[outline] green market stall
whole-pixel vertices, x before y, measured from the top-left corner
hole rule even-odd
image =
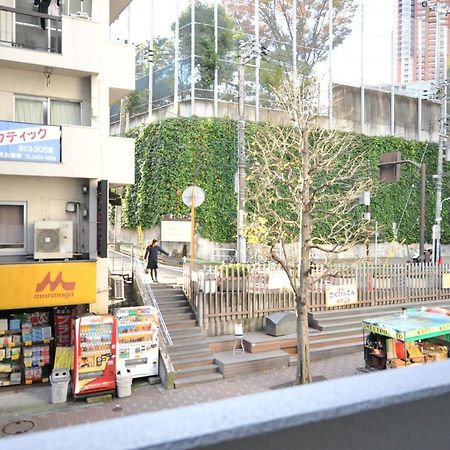
[[[362,321],[364,344],[364,357],[367,367],[382,369],[408,366],[412,364],[422,364],[427,362],[445,359],[448,357],[450,342],[450,319],[448,315],[413,309],[405,309],[401,312],[374,318],[366,319]]]

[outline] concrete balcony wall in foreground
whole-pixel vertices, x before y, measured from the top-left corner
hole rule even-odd
[[[450,360],[421,366],[386,371],[315,383],[311,385],[287,388],[198,405],[121,418],[4,439],[5,448],[16,450],[27,448],[87,448],[94,450],[168,449],[265,450],[288,450],[292,449],[319,450],[440,450],[449,449],[450,431],[448,424],[448,411],[450,403]]]

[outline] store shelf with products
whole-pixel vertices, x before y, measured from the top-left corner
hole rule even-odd
[[[0,329],[0,386],[8,386],[21,384],[22,376],[22,372],[20,360],[22,347],[20,330],[14,330],[8,329],[8,321],[3,318],[0,322],[1,331]]]
[[[52,347],[53,343],[52,328],[50,324],[50,311],[20,311],[2,315],[0,319],[0,368],[0,386],[4,386],[48,382],[52,366]]]

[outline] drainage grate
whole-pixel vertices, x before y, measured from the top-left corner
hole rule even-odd
[[[19,420],[21,421],[16,421],[8,424],[3,427],[2,430],[3,433],[9,435],[16,435],[24,433],[31,431],[34,427],[34,423],[32,421],[26,420]]]

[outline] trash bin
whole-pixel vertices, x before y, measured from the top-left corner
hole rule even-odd
[[[69,369],[53,369],[53,370],[50,376],[51,390],[51,399],[52,403],[63,403],[67,401],[68,387],[70,380],[70,373]]]
[[[117,390],[117,394],[119,398],[131,396],[132,377],[131,372],[129,369],[118,370],[116,376]]]

